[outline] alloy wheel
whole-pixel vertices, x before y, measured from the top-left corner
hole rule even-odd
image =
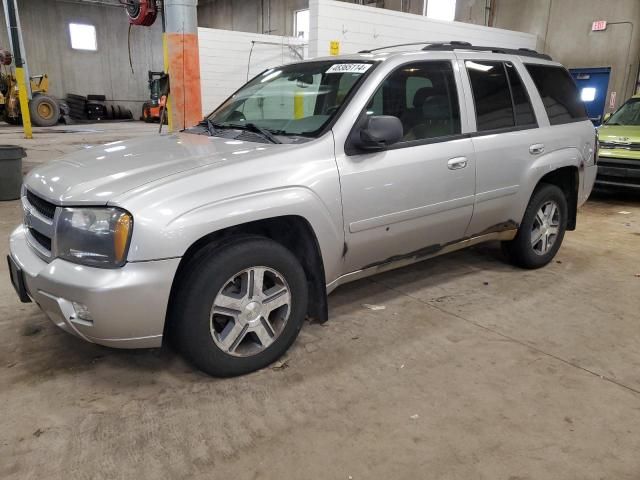
[[[211,335],[216,345],[227,354],[242,357],[253,356],[263,351],[276,341],[282,332],[288,320],[291,309],[291,295],[289,286],[283,276],[275,270],[267,267],[258,266],[241,271],[230,278],[219,291],[214,300],[210,317],[210,327]]]
[[[555,201],[547,201],[539,209],[534,219],[531,232],[531,246],[536,254],[541,255],[545,255],[553,246],[558,236],[560,225],[560,210]]]

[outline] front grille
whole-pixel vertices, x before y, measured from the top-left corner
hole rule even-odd
[[[54,217],[56,206],[53,204],[39,197],[28,190],[27,191],[27,200],[32,207],[39,213],[46,218],[52,220]]]
[[[29,232],[34,239],[44,248],[48,251],[50,252],[51,250],[51,246],[52,242],[50,238],[43,234],[32,228],[29,228]]]
[[[619,149],[633,151],[640,151],[640,143],[634,142],[626,142],[604,141],[600,141],[599,146],[603,149]]]

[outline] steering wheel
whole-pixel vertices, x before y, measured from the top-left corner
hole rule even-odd
[[[242,122],[246,121],[246,117],[245,116],[241,111],[236,110],[232,112],[231,112],[227,118],[225,119],[226,121],[235,122]]]
[[[325,112],[326,115],[331,115],[337,111],[340,107],[340,105],[335,105],[333,106],[328,108]]]

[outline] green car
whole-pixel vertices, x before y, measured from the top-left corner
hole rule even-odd
[[[599,153],[598,172],[595,184],[605,187],[622,187],[640,190],[640,95],[635,95],[622,105],[616,112],[609,116],[598,130],[599,144]]]

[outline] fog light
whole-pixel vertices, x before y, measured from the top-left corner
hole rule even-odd
[[[75,302],[71,302],[75,311],[76,318],[90,322],[93,322],[93,319],[89,310],[87,306],[83,304]]]

